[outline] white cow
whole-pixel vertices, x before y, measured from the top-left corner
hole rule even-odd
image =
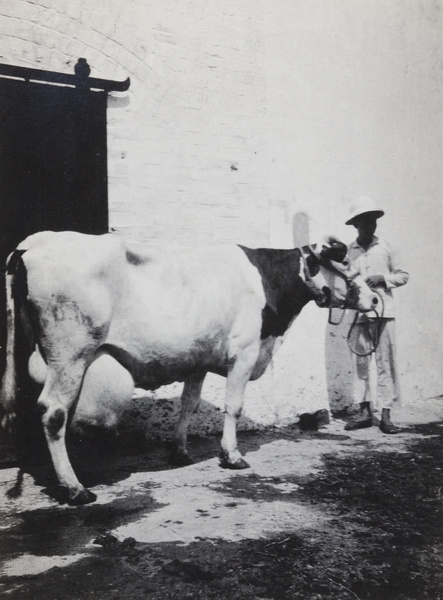
[[[203,381],[208,371],[227,377],[224,427],[221,444],[223,465],[236,469],[248,467],[237,448],[236,421],[241,412],[246,383],[262,375],[293,321],[305,304],[314,299],[319,305],[356,308],[363,312],[374,308],[378,298],[345,261],[346,246],[333,237],[316,247],[289,250],[253,249],[237,246],[154,247],[128,244],[115,234],[93,236],[70,232],[41,232],[27,238],[8,259],[7,270],[8,333],[7,362],[2,384],[1,401],[7,416],[13,413],[16,396],[17,378],[14,358],[15,322],[18,317],[36,349],[29,359],[29,375],[43,386],[38,402],[46,438],[59,483],[66,489],[69,504],[82,504],[94,501],[96,496],[80,484],[71,466],[64,441],[69,412],[75,411],[74,420],[94,422],[99,414],[104,425],[112,425],[118,413],[132,397],[135,386],[151,390],[176,381],[184,381],[181,415],[173,436],[174,460],[182,465],[190,462],[186,449],[187,429],[192,415],[198,408]]]

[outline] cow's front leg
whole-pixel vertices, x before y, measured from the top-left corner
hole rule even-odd
[[[258,349],[250,348],[248,352],[244,352],[244,355],[238,357],[228,374],[227,378],[223,435],[221,445],[221,452],[220,463],[222,467],[234,469],[244,469],[250,466],[243,458],[238,449],[236,431],[237,421],[241,414],[244,400],[244,393],[246,385],[249,380],[258,355]]]
[[[67,496],[66,501],[72,505],[80,505],[96,501],[96,495],[84,488],[78,480],[73,470],[67,453],[65,437],[69,410],[76,398],[77,394],[74,386],[69,386],[69,392],[61,389],[54,381],[53,374],[48,371],[48,377],[43,390],[38,400],[38,407],[41,413],[43,427],[55,471],[60,485],[65,491]]]
[[[173,464],[183,466],[195,463],[186,450],[188,428],[193,414],[197,411],[200,404],[201,396],[201,392],[206,373],[202,373],[191,377],[185,381],[181,399],[181,411],[179,419],[173,435],[171,453],[168,461]]]

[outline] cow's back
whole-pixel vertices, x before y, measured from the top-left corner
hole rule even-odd
[[[128,265],[127,271],[128,285],[124,295],[120,296],[118,310],[114,313],[107,343],[131,352],[139,363],[160,362],[172,370],[192,369],[193,364],[204,364],[210,369],[222,371],[226,366],[226,360],[248,336],[255,335],[261,330],[261,311],[265,302],[260,276],[237,246],[201,246],[185,247],[169,245],[126,248]]]
[[[264,299],[260,276],[237,246],[158,246],[140,248],[138,254],[127,247],[129,287],[124,297],[137,311],[146,315],[149,320],[154,317],[158,319],[167,318],[171,325],[185,322],[197,324],[197,320],[202,324],[222,320],[226,323],[236,318],[237,311],[245,300],[245,295],[255,297],[260,305]],[[135,307],[143,307],[141,312]]]

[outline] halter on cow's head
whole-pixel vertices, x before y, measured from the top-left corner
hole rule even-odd
[[[331,308],[346,308],[355,309],[362,312],[368,312],[374,310],[379,301],[379,297],[365,282],[362,276],[352,267],[348,258],[346,245],[333,236],[327,236],[321,243],[314,246],[305,246],[302,250],[305,262],[305,276],[314,286],[314,292],[316,303],[320,306]]]

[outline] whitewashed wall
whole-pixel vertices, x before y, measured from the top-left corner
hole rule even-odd
[[[91,76],[121,80],[131,76],[130,91],[109,97],[108,126],[110,225],[123,235],[141,240],[173,240],[188,243],[220,241],[259,246],[289,247],[334,232],[349,243],[355,232],[343,225],[351,198],[370,194],[387,208],[378,230],[400,247],[411,274],[410,284],[397,291],[399,358],[405,400],[443,394],[440,342],[443,288],[440,273],[442,246],[442,0],[221,0],[214,2],[199,0],[43,0],[0,0],[0,62],[72,73],[77,57],[85,57],[92,68]],[[326,312],[310,305],[298,320],[264,379],[249,386],[245,414],[253,423],[280,423],[293,420],[300,411],[349,404],[349,360],[343,340],[344,328],[329,331]],[[204,387],[204,399],[222,407],[222,380],[213,376]],[[180,385],[153,395],[152,399],[178,396]]]

